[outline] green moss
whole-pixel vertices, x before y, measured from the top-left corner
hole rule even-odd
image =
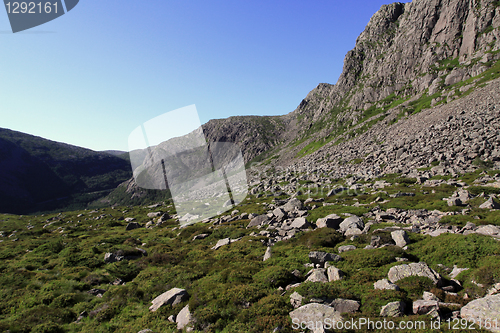
[[[411,254],[416,256],[418,260],[423,261],[430,265],[442,264],[451,267],[456,264],[460,267],[476,268],[480,259],[491,255],[500,254],[500,249],[498,246],[498,242],[490,237],[473,234],[465,236],[454,234],[443,234],[437,237],[431,237],[411,245]],[[442,251],[443,247],[447,251]]]

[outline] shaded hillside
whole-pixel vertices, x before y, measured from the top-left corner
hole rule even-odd
[[[109,191],[131,176],[130,165],[126,160],[104,153],[100,153],[78,147],[52,141],[7,129],[0,129],[0,148],[2,152],[0,163],[1,184],[0,197],[4,198],[0,203],[0,211],[12,213],[27,213],[35,211],[61,208],[71,204],[84,205],[98,197],[107,194],[100,191]],[[87,198],[81,196],[86,193]]]

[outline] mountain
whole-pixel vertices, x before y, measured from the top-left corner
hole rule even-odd
[[[0,188],[0,211],[6,213],[13,213],[24,214],[41,210],[48,210],[66,207],[70,205],[82,206],[104,195],[131,176],[130,164],[125,160],[106,153],[95,152],[91,150],[53,141],[6,129],[0,128],[0,178],[2,186]]]
[[[178,332],[238,332],[353,331],[347,326],[365,331],[410,331],[409,322],[417,332],[454,332],[458,323],[480,332],[499,332],[496,326],[500,313],[500,84],[498,1],[450,1],[416,0],[411,3],[384,6],[372,18],[345,61],[344,71],[336,85],[320,84],[306,96],[295,111],[281,117],[236,117],[209,121],[202,129],[209,142],[213,166],[220,160],[227,166],[231,149],[217,149],[216,141],[236,141],[246,161],[249,193],[237,206],[205,218],[201,223],[185,224],[186,218],[167,199],[170,192],[141,189],[131,177],[98,203],[105,207],[28,216],[0,215],[0,289],[3,297],[0,306],[0,332]],[[74,191],[99,171],[109,176],[121,159],[9,131],[0,136],[0,184],[16,195],[13,199],[3,195],[0,200],[34,200],[50,191],[53,198]],[[136,169],[142,180],[165,181],[168,163],[203,173],[209,150],[202,149],[201,130],[186,135],[192,142],[176,138],[138,153],[142,163]],[[220,208],[209,200],[196,198],[188,208]],[[157,169],[144,169],[173,151],[184,154],[156,164]],[[95,169],[73,170],[80,160],[82,165],[95,165]],[[81,181],[67,182],[74,173]],[[221,191],[209,199],[224,197]]]
[[[366,146],[377,141],[377,137],[365,133],[377,131],[380,138],[400,120],[408,119],[410,130],[414,115],[426,109],[437,107],[434,112],[439,114],[444,106],[458,99],[458,103],[465,103],[461,108],[467,113],[467,103],[464,98],[500,75],[500,5],[499,1],[451,0],[431,0],[385,5],[371,18],[365,29],[357,39],[355,47],[345,57],[343,70],[336,84],[321,83],[308,94],[294,111],[286,115],[269,117],[245,116],[213,120],[202,126],[208,142],[229,141],[239,144],[247,165],[270,165],[289,166],[320,165],[327,163],[333,168],[339,168],[347,161],[365,162],[365,156],[382,148],[376,147],[354,152],[351,147],[354,138],[358,148]],[[137,187],[132,178],[118,189],[122,198],[141,198],[147,202],[148,192]],[[433,119],[446,120],[437,114]],[[466,160],[470,165],[477,157]],[[484,117],[476,120],[484,123]],[[477,158],[488,158],[489,154]]]
[[[123,157],[127,156],[128,153],[126,151],[114,150],[105,150],[107,151],[102,151],[102,153],[106,153],[111,155],[119,157]]]

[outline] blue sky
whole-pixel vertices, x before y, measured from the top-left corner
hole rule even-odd
[[[293,111],[308,92],[321,82],[335,83],[341,73],[345,54],[354,47],[356,38],[380,6],[391,2],[378,0],[346,1],[333,0],[249,1],[220,0],[208,1],[174,0],[127,1],[119,0],[82,0],[73,10],[57,19],[24,32],[12,34],[5,9],[0,9],[0,127],[7,128],[95,150],[127,150],[128,136],[137,126],[168,111],[195,104],[202,123],[214,118],[224,118],[237,115],[281,115]]]

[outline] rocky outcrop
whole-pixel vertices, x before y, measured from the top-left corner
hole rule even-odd
[[[474,0],[433,0],[429,1],[413,1],[409,3],[396,3],[382,6],[380,10],[372,16],[365,29],[357,39],[355,48],[345,56],[343,71],[336,85],[320,84],[305,98],[296,110],[298,114],[309,116],[313,123],[336,107],[344,106],[353,110],[365,110],[375,103],[393,94],[397,96],[411,96],[419,94],[427,90],[432,94],[443,85],[449,85],[479,74],[486,69],[481,63],[490,61],[494,56],[486,51],[498,50],[499,46],[495,42],[500,36],[499,29],[494,29],[500,26],[500,11],[498,5],[492,0],[482,1],[480,5]],[[337,121],[353,121],[358,115],[352,111],[347,114],[338,114]]]
[[[414,276],[426,277],[430,279],[434,284],[440,286],[442,282],[442,279],[440,275],[429,267],[427,264],[420,262],[422,263],[417,263],[405,264],[397,266],[391,267],[388,274],[388,279],[393,283],[407,277]]]
[[[166,305],[170,305],[174,306],[187,300],[189,296],[186,290],[178,288],[174,288],[160,295],[151,301],[152,305],[149,308],[150,311],[154,312],[158,310],[161,306]]]

